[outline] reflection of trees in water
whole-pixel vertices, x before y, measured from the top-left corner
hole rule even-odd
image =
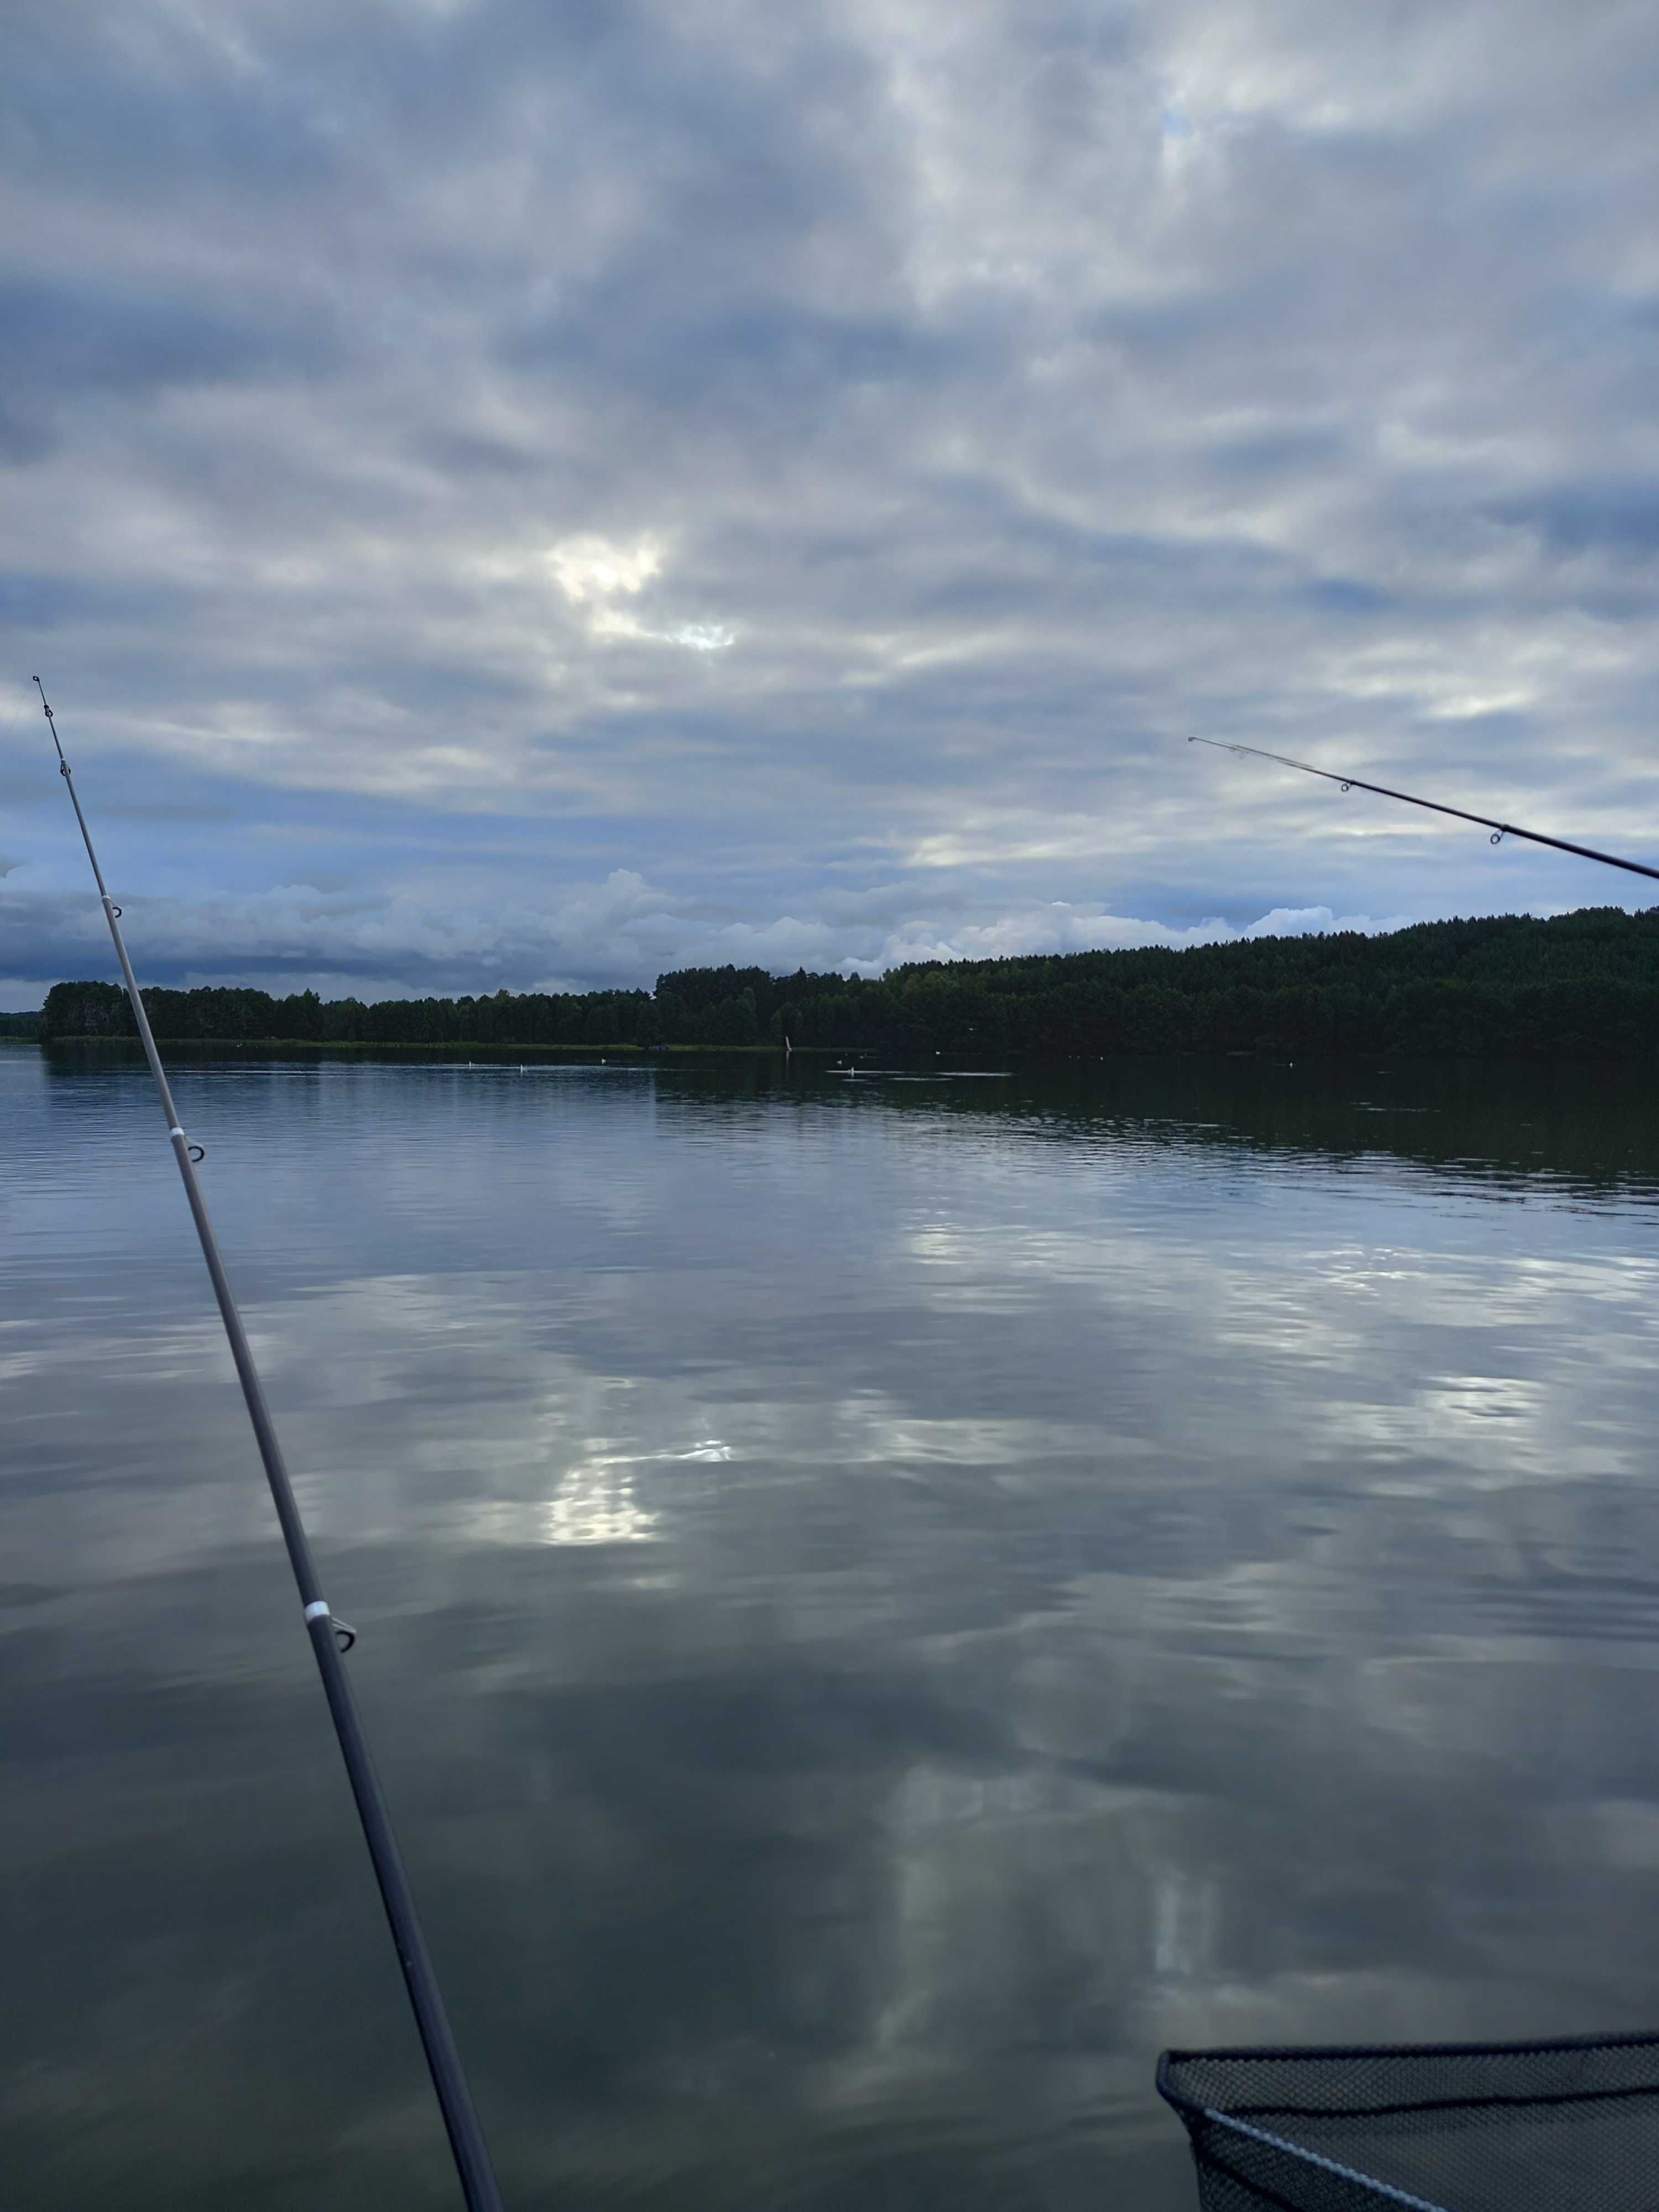
[[[971,1117],[988,1136],[1002,1127],[1036,1137],[1213,1152],[1274,1151],[1335,1161],[1388,1157],[1522,1188],[1565,1176],[1583,1195],[1659,1188],[1659,1126],[1648,1078],[1614,1067],[1544,1069],[1517,1063],[1366,1058],[1276,1062],[1251,1056],[1196,1055],[1018,1066],[998,1086],[967,1082],[839,1085],[859,1095],[845,1103],[915,1115]],[[707,1081],[696,1088],[714,1105]]]

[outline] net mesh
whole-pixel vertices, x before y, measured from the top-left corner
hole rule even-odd
[[[1212,2212],[1659,2212],[1659,2034],[1528,2044],[1166,2052],[1159,2063],[1158,2087],[1186,2124],[1198,2168],[1200,2206]]]

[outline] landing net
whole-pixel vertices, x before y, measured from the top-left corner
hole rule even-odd
[[[1158,2088],[1188,2127],[1206,2212],[1659,2212],[1659,2034],[1522,2044],[1167,2051],[1158,2063]]]

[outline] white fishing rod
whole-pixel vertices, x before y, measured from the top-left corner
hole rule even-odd
[[[119,927],[122,910],[108,892],[50,705],[38,676],[34,678],[111,933],[126,992],[156,1090],[273,1499],[309,1636],[469,2212],[504,2212],[501,2194],[342,1659],[356,1640],[356,1632],[334,1615],[321,1593],[307,1535],[250,1347],[195,1170],[204,1153],[185,1136]]]
[[[1195,736],[1188,739],[1242,756],[1259,757],[1337,783],[1343,793],[1357,788],[1483,826],[1491,831],[1490,843],[1497,846],[1507,835],[1658,880],[1659,870],[1608,853],[1374,783],[1345,773],[1322,769],[1285,756],[1237,742],[1222,741]]]

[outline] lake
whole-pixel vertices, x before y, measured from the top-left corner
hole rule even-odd
[[[1512,2037],[1659,2024],[1659,1126],[1639,1085],[1504,1067],[1183,1062],[848,1078],[795,1064],[465,1066],[295,1058],[179,1060],[175,1085],[334,1604],[361,1633],[349,1662],[510,2206],[799,2212],[1171,2212],[1196,2203],[1183,2138],[1152,2089],[1164,2044]],[[416,2212],[459,2202],[264,1488],[147,1074],[132,1056],[0,1049],[0,1719],[5,1765],[0,2103],[9,2201],[39,2212]]]

